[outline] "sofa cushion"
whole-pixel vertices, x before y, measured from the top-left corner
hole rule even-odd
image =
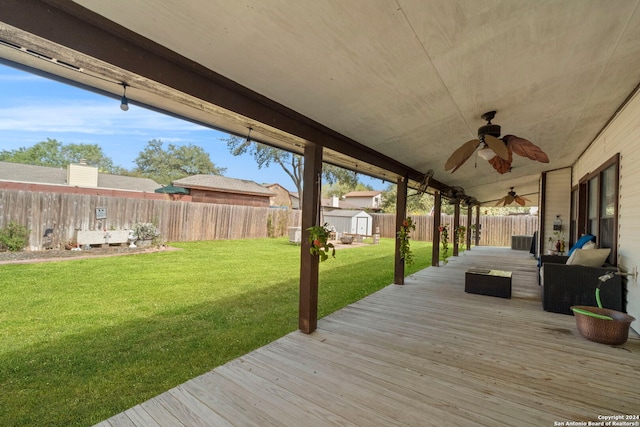
[[[578,249],[574,250],[568,258],[566,262],[567,265],[571,265],[574,264],[575,254],[580,250],[586,250],[597,249],[597,245],[592,241],[588,241],[590,242],[585,243],[582,249]]]
[[[590,241],[595,241],[595,236],[588,234],[584,234],[586,235],[581,236],[577,242],[575,244],[570,250],[568,253],[568,256],[571,256],[573,252],[577,249],[581,249],[584,245],[585,244]]]
[[[601,249],[576,249],[569,258],[566,263],[568,265],[580,265],[592,267],[601,267],[605,262],[611,251],[611,248],[603,248]]]

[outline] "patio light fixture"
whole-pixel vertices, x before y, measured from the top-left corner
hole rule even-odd
[[[483,143],[484,145],[477,153],[478,156],[487,161],[491,160],[492,158],[496,156],[496,153],[485,143]]]
[[[126,96],[126,87],[128,86],[125,82],[121,83],[123,87],[123,95],[121,99],[121,104],[120,106],[121,110],[126,111],[128,111],[129,107],[128,104],[128,100]]]

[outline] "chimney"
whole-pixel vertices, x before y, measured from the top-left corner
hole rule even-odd
[[[69,186],[90,187],[98,187],[98,168],[93,166],[88,165],[84,164],[69,164],[67,170],[67,183]]]
[[[331,199],[331,207],[339,207],[339,198],[336,196],[332,196]]]

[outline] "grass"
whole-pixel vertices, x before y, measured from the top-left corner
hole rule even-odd
[[[79,426],[92,425],[297,329],[300,248],[282,239],[245,240],[174,243],[180,250],[128,256],[0,266],[0,415],[0,426]],[[382,239],[380,245],[344,249],[320,266],[319,317],[324,316],[393,282],[394,239]],[[408,275],[431,264],[431,244],[426,242],[411,242],[416,261],[405,270]]]

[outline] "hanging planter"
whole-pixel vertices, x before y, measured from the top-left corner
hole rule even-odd
[[[459,226],[455,228],[455,236],[458,242],[458,244],[459,248],[460,248],[464,247],[466,231],[466,227],[464,226]]]
[[[416,226],[413,222],[411,217],[407,217],[403,222],[400,229],[397,233],[397,238],[400,244],[400,256],[404,261],[407,266],[413,263],[413,254],[410,247],[410,233],[415,230]]]
[[[333,244],[329,242],[330,229],[328,224],[326,223],[322,226],[313,226],[308,228],[309,233],[310,253],[313,255],[318,255],[321,262],[326,260],[329,258],[329,254],[335,258],[335,248]]]
[[[442,247],[442,251],[441,255],[442,255],[443,262],[445,265],[448,263],[448,259],[447,259],[449,255],[448,251],[449,247],[448,230],[448,224],[439,227],[439,231],[441,236],[440,239]]]

